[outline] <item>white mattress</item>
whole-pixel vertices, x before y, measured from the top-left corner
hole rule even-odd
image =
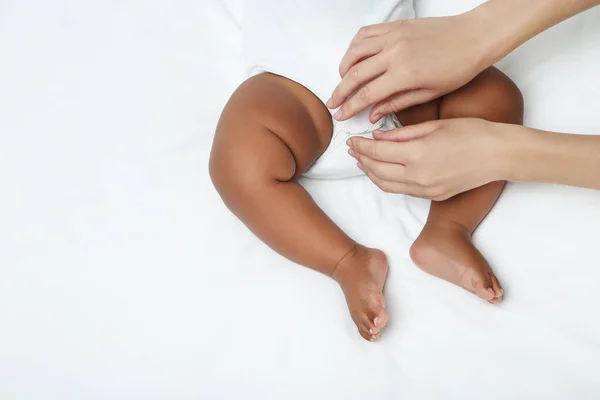
[[[428,202],[381,193],[365,178],[329,182],[305,181],[306,186],[325,210],[358,241],[385,249],[392,264],[386,291],[392,320],[378,344],[367,343],[357,335],[335,282],[283,259],[257,240],[224,208],[208,180],[207,157],[218,113],[240,79],[239,1],[148,1],[4,0],[0,2],[0,394],[1,399],[421,399],[600,399],[600,319],[598,312],[600,192],[542,184],[510,184],[475,238],[504,284],[507,299],[494,307],[455,287],[424,274],[411,264],[406,251],[425,220]],[[499,65],[521,86],[526,99],[527,125],[576,133],[600,133],[600,79],[600,7],[562,24],[519,49]],[[419,15],[442,15],[468,9],[480,1],[417,0]]]

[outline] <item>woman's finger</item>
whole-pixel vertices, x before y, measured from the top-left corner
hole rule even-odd
[[[360,62],[352,67],[335,89],[327,106],[331,108],[335,108],[341,104],[365,82],[369,81],[375,78],[385,72],[385,63],[380,55],[375,55]]]
[[[401,180],[399,181],[391,175],[391,179],[382,178],[375,173],[373,169],[367,167],[368,163],[364,163],[367,157],[363,157],[358,163],[359,168],[364,172],[371,181],[383,191],[389,193],[408,195],[414,197],[432,200],[431,191],[427,188],[414,183],[408,183],[403,175],[404,171],[399,175]]]
[[[404,194],[409,194],[409,186],[403,183],[383,180],[378,177],[368,170],[364,170],[365,173],[370,180],[378,187],[383,191],[387,193]],[[362,166],[359,165],[360,168],[363,169]]]
[[[386,71],[377,78],[364,85],[345,101],[343,105],[334,116],[336,120],[341,121],[346,120],[354,116],[372,104],[374,104],[390,96],[401,88],[403,83],[397,80],[392,86],[389,81],[396,78],[390,78],[390,72]],[[372,118],[370,122],[376,122]]]
[[[372,120],[377,120],[385,115],[402,111],[413,106],[426,103],[440,96],[437,91],[429,89],[416,89],[402,92],[393,95],[377,103],[371,110],[370,115]]]
[[[389,23],[382,23],[378,24],[368,25],[360,28],[352,41],[357,40],[369,38],[382,35],[391,31],[392,29]]]
[[[422,138],[432,133],[438,128],[440,123],[437,121],[428,121],[423,123],[402,127],[388,131],[376,131],[372,133],[375,140],[390,141],[402,142],[414,140]]]
[[[354,137],[349,140],[348,144],[359,156],[363,155],[375,160],[385,162],[405,165],[410,160],[411,150],[412,146],[408,143],[390,141],[376,140],[359,137]]]
[[[385,42],[382,37],[372,37],[353,41],[350,45],[340,63],[339,69],[340,77],[343,78],[349,73],[350,69],[358,63],[367,58],[380,53],[383,49]]]
[[[384,181],[393,181],[399,183],[408,183],[405,174],[406,167],[403,165],[383,162],[375,160],[367,156],[357,154],[357,159],[362,166],[362,170],[371,174]]]

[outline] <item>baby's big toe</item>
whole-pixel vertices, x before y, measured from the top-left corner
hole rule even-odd
[[[365,324],[368,328],[369,333],[372,335],[373,339],[377,339],[380,335],[381,331],[387,323],[388,319],[387,311],[381,306],[373,309],[366,318]]]
[[[479,288],[475,290],[475,294],[479,297],[487,301],[493,301],[495,297],[495,295],[492,289],[487,289]]]
[[[374,318],[374,323],[377,328],[381,329],[387,325],[388,320],[388,316],[387,311],[383,308],[377,317]]]
[[[362,315],[357,324],[358,329],[362,337],[369,341],[373,341],[379,338],[382,328],[386,325],[388,317],[385,309],[381,309],[376,312],[367,312]]]
[[[489,302],[493,304],[500,303],[503,299],[503,291],[498,280],[491,270],[484,278],[474,281],[474,287],[476,295]]]
[[[492,287],[492,280],[488,277],[475,276],[471,278],[473,290],[477,296],[487,301],[491,301],[496,298],[496,294]]]

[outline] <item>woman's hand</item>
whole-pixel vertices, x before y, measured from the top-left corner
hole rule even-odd
[[[511,125],[492,123],[484,120],[462,118],[426,122],[422,124],[405,127],[386,132],[376,132],[373,140],[357,137],[351,138],[348,142],[351,148],[350,154],[357,159],[359,166],[376,185],[386,192],[406,194],[418,197],[441,201],[463,192],[497,180],[504,180],[507,174],[505,157],[510,151],[507,141],[511,140]]]
[[[365,27],[361,29],[351,43],[340,65],[340,73],[343,78],[335,90],[327,105],[330,109],[342,106],[335,118],[339,120],[348,119],[374,103],[370,116],[371,121],[376,121],[383,115],[399,111],[414,105],[424,103],[439,97],[464,85],[490,64],[484,60],[486,51],[485,32],[469,13],[457,16],[406,20]]]
[[[383,115],[400,111],[414,105],[430,101],[462,86],[486,68],[535,35],[568,18],[594,6],[600,4],[600,0],[489,0],[467,13],[449,17],[406,20],[370,26],[361,29],[352,42],[340,65],[341,82],[334,91],[327,106],[332,109],[342,106],[335,118],[339,120],[345,120],[374,104],[370,115],[372,123]]]

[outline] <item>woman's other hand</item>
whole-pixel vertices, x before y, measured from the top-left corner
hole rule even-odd
[[[341,107],[335,118],[339,120],[348,119],[369,106],[375,104],[370,114],[371,121],[376,121],[383,115],[397,112],[414,105],[427,102],[463,86],[489,65],[485,56],[487,46],[483,29],[468,12],[459,16],[405,20],[365,27],[360,30],[353,40],[340,65],[341,80],[327,105],[331,108]]]

